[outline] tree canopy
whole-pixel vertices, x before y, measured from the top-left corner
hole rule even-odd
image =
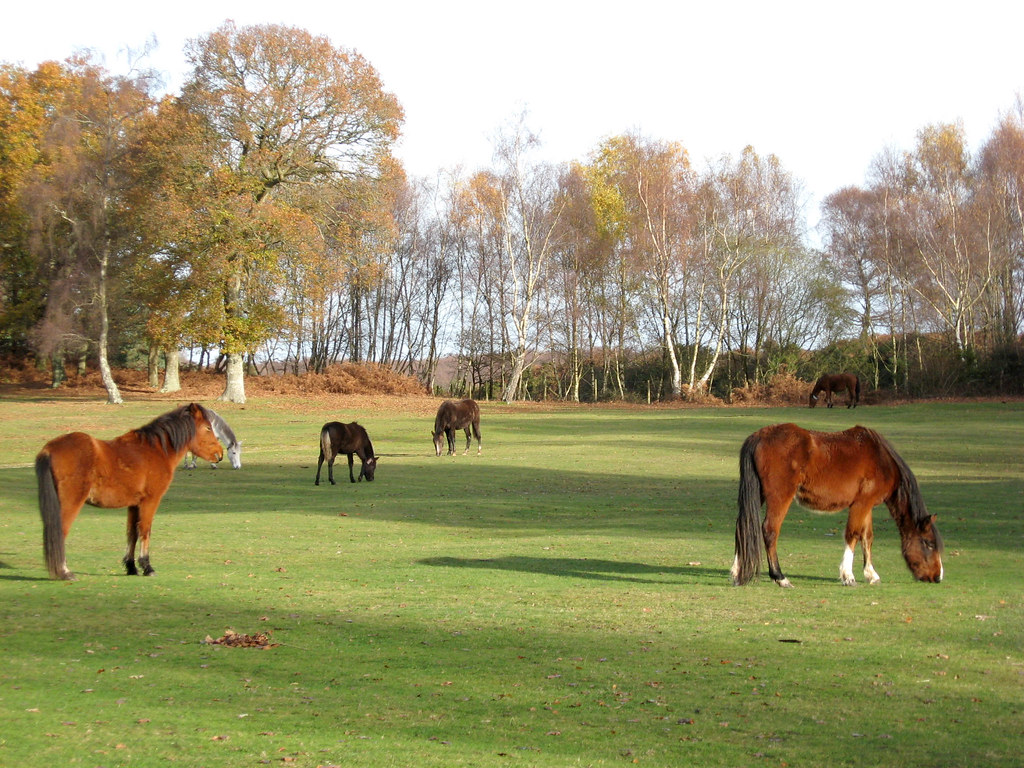
[[[536,161],[537,138],[522,115],[499,132],[492,168],[443,170],[435,179],[408,179],[392,152],[404,123],[401,105],[365,57],[304,30],[280,25],[238,26],[229,21],[185,49],[190,72],[179,94],[158,97],[147,72],[118,76],[79,56],[29,69],[0,65],[0,342],[7,358],[36,358],[60,382],[68,364],[97,364],[117,402],[110,365],[150,365],[165,359],[164,389],[175,389],[179,351],[187,364],[219,366],[226,373],[224,399],[245,401],[245,373],[322,370],[342,360],[386,365],[456,394],[506,398],[700,398],[788,373],[809,379],[826,370],[853,369],[877,385],[906,393],[1024,389],[1021,333],[1024,322],[1024,111],[1009,111],[975,153],[959,124],[925,125],[909,149],[881,148],[861,186],[833,191],[822,203],[819,248],[804,229],[804,190],[780,158],[753,148],[697,164],[682,141],[628,133],[607,138],[586,157],[557,165]]]

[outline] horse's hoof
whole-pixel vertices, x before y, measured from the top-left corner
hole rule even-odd
[[[777,585],[782,588],[793,588],[792,584],[787,577],[776,581]]]

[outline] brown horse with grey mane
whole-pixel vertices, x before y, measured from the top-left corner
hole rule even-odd
[[[466,448],[463,455],[468,454],[471,443],[470,430],[478,443],[478,456],[482,450],[480,428],[480,413],[478,404],[473,399],[464,399],[458,402],[449,400],[444,401],[440,406],[437,412],[432,437],[437,457],[442,455],[443,443],[446,438],[448,448],[447,455],[455,455],[455,431],[461,429],[465,431],[466,439]]]
[[[794,424],[779,424],[763,428],[746,438],[740,453],[740,476],[734,562],[731,573],[734,585],[747,584],[759,571],[763,539],[771,578],[781,587],[792,586],[781,570],[776,547],[782,524],[794,498],[804,507],[829,513],[849,508],[845,534],[846,547],[839,569],[841,583],[854,586],[853,561],[856,544],[860,542],[864,559],[864,577],[872,584],[880,580],[871,562],[873,506],[885,502],[900,532],[904,560],[917,581],[938,582],[943,578],[942,541],[935,524],[935,516],[928,513],[914,474],[886,439],[873,430],[858,425],[841,432],[819,432],[806,430]],[[758,524],[762,505],[766,507],[763,523]]]
[[[809,407],[814,408],[819,400],[820,393],[825,392],[824,397],[827,408],[833,408],[833,394],[845,391],[849,394],[847,408],[856,408],[860,398],[860,378],[853,373],[842,373],[840,374],[825,374],[818,379],[809,397]]]
[[[174,476],[175,467],[189,451],[205,460],[216,463],[223,459],[223,450],[216,436],[207,409],[193,402],[161,416],[148,424],[109,441],[97,439],[83,432],[69,433],[48,442],[36,457],[39,505],[43,523],[44,553],[50,576],[55,579],[74,580],[76,576],[66,567],[65,540],[75,519],[85,504],[105,508],[127,507],[127,548],[123,563],[129,575],[154,573],[149,556],[149,538],[155,513]],[[137,541],[141,545],[137,568],[134,561]]]

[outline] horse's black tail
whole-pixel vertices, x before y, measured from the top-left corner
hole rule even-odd
[[[859,375],[855,375],[855,392],[854,403],[855,405],[859,403],[861,392],[861,381]]]
[[[735,560],[732,571],[733,584],[737,586],[745,584],[759,573],[762,554],[762,532],[760,522],[760,513],[762,505],[762,487],[754,459],[755,450],[760,441],[759,433],[754,433],[745,440],[740,453],[740,476],[738,498],[738,513],[735,537]]]
[[[37,477],[39,506],[43,524],[43,549],[48,570],[52,578],[61,579],[65,578],[65,551],[60,502],[52,472],[50,455],[46,453],[40,453],[36,459],[36,473]]]

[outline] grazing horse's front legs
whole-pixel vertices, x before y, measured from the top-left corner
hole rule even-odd
[[[138,571],[135,563],[135,550],[138,537],[139,511],[138,505],[128,507],[126,531],[127,541],[127,545],[125,554],[123,558],[123,563],[128,575],[138,575]]]
[[[142,570],[142,574],[148,576],[156,572],[150,564],[149,551],[149,538],[155,509],[143,514],[138,506],[132,506],[128,508],[127,529],[127,547],[123,562],[127,575],[138,575],[139,571],[135,562],[135,552],[136,544],[140,543],[138,565]]]
[[[851,506],[845,535],[846,547],[839,568],[840,581],[847,586],[855,586],[856,582],[853,572],[854,551],[858,540],[861,545],[864,558],[864,578],[870,584],[880,583],[880,579],[871,562],[871,549],[873,541],[873,530],[871,512],[873,507],[867,506],[856,507]]]

